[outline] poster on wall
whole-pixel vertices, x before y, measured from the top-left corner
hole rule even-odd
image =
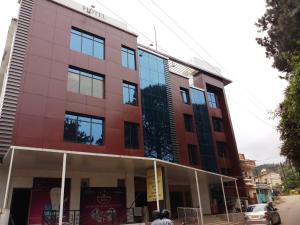
[[[151,168],[147,170],[147,201],[150,202],[156,201],[156,190],[155,177],[154,170]],[[162,168],[158,166],[157,171],[158,190],[158,200],[162,200],[164,199],[163,192],[163,181]]]
[[[80,224],[85,225],[113,224],[125,223],[127,218],[126,213],[126,193],[125,188],[109,187],[87,187],[81,189],[80,212]]]
[[[43,216],[45,210],[46,216],[53,215],[56,217],[58,217],[59,213],[61,182],[61,178],[34,178],[32,191],[29,218],[29,225],[38,224],[42,224]],[[66,178],[65,182],[64,203],[64,209],[69,211],[70,199],[70,188],[71,180]],[[66,216],[64,219],[67,220]],[[53,216],[51,218],[53,221]]]

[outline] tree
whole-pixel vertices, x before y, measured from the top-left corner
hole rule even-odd
[[[293,70],[291,63],[292,58],[295,52],[299,52],[300,48],[300,0],[266,0],[266,11],[264,15],[257,21],[256,26],[260,29],[257,31],[265,35],[256,39],[258,43],[265,48],[266,52],[266,56],[269,58],[273,58],[273,66],[282,72],[286,72],[287,74],[286,78],[288,78],[289,73]]]
[[[276,116],[280,117],[280,121],[278,127],[277,127],[280,133],[281,140],[283,141],[281,148],[281,154],[287,157],[291,161],[298,171],[300,171],[300,55],[293,58],[292,69],[292,75],[290,79],[289,84],[285,92],[285,99],[280,105],[276,113]]]
[[[267,57],[273,59],[273,66],[282,72],[286,73],[285,79],[289,82],[288,86],[285,92],[285,98],[276,111],[275,116],[279,117],[280,121],[277,127],[282,141],[281,154],[285,156],[291,161],[298,171],[300,171],[300,88],[300,0],[266,0],[266,13],[260,18],[256,24],[263,36],[256,39],[258,43],[265,48]]]

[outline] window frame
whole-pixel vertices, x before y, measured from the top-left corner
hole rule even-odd
[[[220,108],[218,97],[219,96],[215,93],[210,91],[207,91],[208,104],[210,108],[211,108],[215,109]]]
[[[216,117],[212,117],[213,127],[215,132],[224,132],[224,126],[222,118]],[[216,122],[220,122],[220,123],[218,126]]]
[[[180,93],[181,99],[184,104],[190,105],[191,103],[189,92],[189,90],[185,88],[181,87],[180,88]],[[183,95],[185,95],[185,99],[184,97]],[[186,102],[185,100],[186,97]]]
[[[138,106],[138,88],[137,84],[133,83],[123,80],[122,85],[123,102],[123,104],[135,106]],[[131,103],[130,98],[130,90],[133,90],[133,88],[130,87],[134,87],[135,94],[136,96],[136,102],[135,104]],[[129,102],[125,102],[124,99],[125,95],[124,97],[124,88],[127,88],[128,93],[127,93],[129,97]],[[127,85],[127,87],[126,87],[123,85]]]
[[[123,45],[121,47],[121,63],[123,67],[131,70],[136,70],[137,67],[136,62],[136,51],[133,49]],[[133,60],[134,66],[135,67],[131,68],[129,62],[129,57],[127,56],[132,55],[133,55]],[[123,64],[123,53],[127,54],[126,55],[126,65]],[[132,54],[129,52],[133,52],[133,54]]]
[[[131,122],[127,121],[124,121],[124,148],[127,149],[139,149],[140,147],[140,139],[139,141],[140,133],[140,128],[138,123]],[[134,143],[133,138],[133,133],[132,131],[133,127],[136,128],[136,143]],[[127,138],[125,137],[127,136],[126,131],[126,126],[129,126],[129,131],[130,129],[128,136],[129,134],[129,143],[126,143]]]
[[[190,132],[194,132],[193,116],[189,114],[185,114],[185,112],[183,115],[184,119],[185,131]]]
[[[76,117],[76,120],[74,119],[76,123],[76,126],[78,126],[78,123],[79,120],[84,123],[89,123],[89,126],[90,136],[94,137],[93,136],[93,124],[100,124],[102,128],[102,136],[103,136],[101,144],[93,144],[92,140],[91,142],[90,140],[89,143],[83,143],[78,141],[78,136],[73,137],[74,141],[66,139],[65,134],[65,127],[64,128],[64,142],[67,142],[81,144],[96,146],[100,147],[105,145],[105,118],[96,116],[88,115],[77,113],[67,111],[65,112],[64,121],[64,127],[66,122],[66,116],[71,116]],[[77,127],[76,133],[80,132],[79,127]],[[93,122],[93,120],[98,120],[102,122],[98,123],[100,122]],[[79,116],[81,119],[84,118],[86,119],[84,120],[80,120],[79,118]]]
[[[105,60],[105,38],[99,36],[83,30],[73,26],[71,27],[70,36],[70,46],[69,46],[72,51],[74,51],[82,53],[82,54],[94,57],[100,60]],[[83,51],[83,38],[87,39],[92,41],[92,53],[91,55],[84,52]],[[78,51],[74,49],[73,50],[71,46],[72,44],[72,35],[76,35],[80,37],[80,51]],[[97,54],[95,54],[95,43],[101,44],[98,46],[102,46],[102,59],[101,57],[97,57]],[[90,36],[91,38],[87,37]]]
[[[68,70],[67,89],[67,91],[83,95],[93,97],[100,99],[105,99],[105,75],[101,74],[91,71],[77,67],[70,65],[69,64]],[[81,93],[81,78],[82,76],[86,77],[90,77],[91,81],[91,89],[90,91],[91,95],[85,94],[86,93]],[[77,92],[70,90],[69,89],[69,75],[70,73],[75,74],[77,74],[79,78],[78,80],[79,84],[78,83],[78,88]],[[101,80],[103,88],[102,89],[102,98],[93,95],[94,93],[94,80]]]
[[[188,154],[189,164],[192,165],[197,165],[199,164],[199,160],[197,156],[198,156],[197,153],[197,145],[192,144],[188,144],[187,146]]]
[[[218,155],[220,158],[228,158],[228,147],[226,142],[221,141],[218,141],[216,142]],[[222,147],[222,148],[219,147],[223,146]]]

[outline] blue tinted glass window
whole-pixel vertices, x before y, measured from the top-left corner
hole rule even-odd
[[[77,34],[71,33],[70,48],[75,51],[80,52],[81,52],[81,36]]]
[[[102,122],[100,123],[92,123],[92,139],[91,144],[94,145],[103,145],[104,143],[103,133],[103,129]]]
[[[103,44],[102,44],[98,42],[94,42],[94,55],[95,57],[100,59],[104,59],[104,51],[103,46],[104,48]]]
[[[121,51],[122,59],[122,66],[127,68],[129,69],[133,69],[134,71],[135,67],[135,51],[131,49],[124,47],[123,46]]]
[[[85,144],[99,145],[103,145],[104,143],[104,123],[103,119],[86,116],[79,115],[67,113],[65,114],[64,129],[64,140],[67,141]]]
[[[92,56],[93,56],[93,40],[85,37],[83,37],[82,40],[82,53]]]
[[[124,104],[137,105],[137,90],[136,85],[131,83],[123,82],[123,102]]]
[[[219,106],[218,107],[218,102],[217,95],[215,93],[211,92],[207,92],[208,99],[208,103],[211,108],[218,108]]]
[[[102,39],[94,35],[86,33],[86,32],[78,30],[74,28],[71,31],[70,49],[80,52],[87,55],[93,56],[100,59],[104,59],[104,39]]]

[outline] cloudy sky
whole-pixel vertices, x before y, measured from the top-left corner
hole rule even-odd
[[[159,49],[178,58],[189,61],[192,57],[196,57],[218,66],[222,71],[223,75],[234,82],[226,87],[226,92],[239,152],[245,153],[246,157],[257,160],[257,164],[278,162],[283,159],[279,156],[280,139],[275,127],[277,122],[271,119],[270,112],[274,111],[283,98],[283,93],[286,83],[278,78],[279,72],[271,67],[271,60],[265,58],[264,49],[257,44],[255,39],[258,35],[254,23],[265,11],[265,5],[263,0],[242,1],[238,0],[191,0],[183,1],[165,0],[161,1],[155,0],[130,0],[126,1],[114,0],[75,0],[82,4],[95,6],[96,10],[127,23],[129,29],[139,34],[138,43],[149,45],[154,42],[154,26],[156,30]],[[2,56],[7,31],[11,17],[16,17],[18,8],[17,0],[5,1],[5,7],[1,7],[0,12],[1,17],[0,26],[0,53]]]

